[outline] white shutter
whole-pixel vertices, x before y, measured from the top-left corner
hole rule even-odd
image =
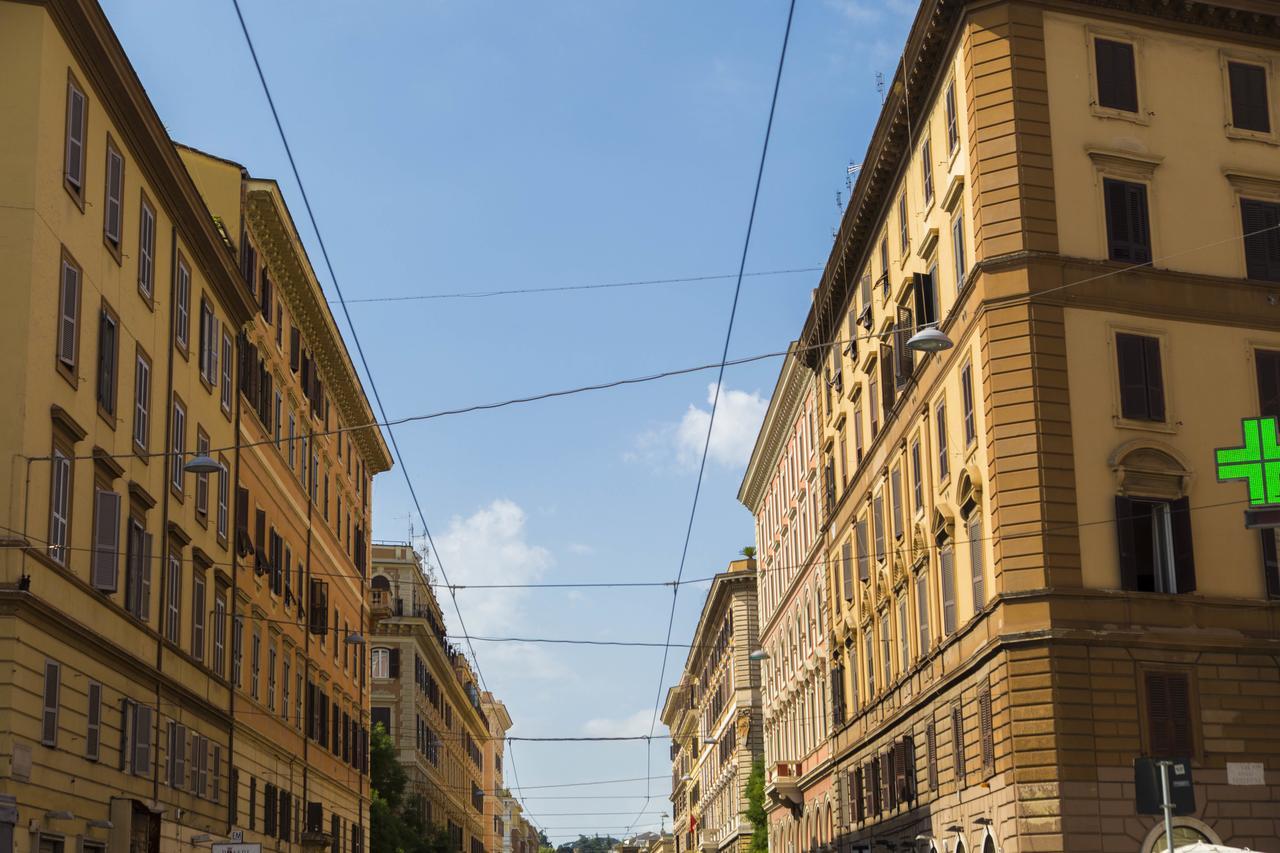
[[[91,583],[96,589],[107,592],[116,592],[118,584],[119,544],[121,496],[113,491],[96,490],[95,495],[94,534],[94,546],[91,569]]]
[[[62,269],[60,320],[58,347],[58,359],[66,366],[74,369],[76,360],[76,348],[78,329],[79,271],[64,259]]]

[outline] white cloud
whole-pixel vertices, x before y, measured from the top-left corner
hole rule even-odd
[[[748,461],[769,403],[757,392],[748,392],[726,388],[722,388],[707,453],[709,461],[731,468],[744,467]],[[710,404],[715,396],[716,384],[710,383],[707,396],[708,408],[703,409],[691,404],[675,429],[677,458],[684,465],[696,467],[702,454],[711,417]]]
[[[650,726],[653,716],[653,708],[648,708],[639,710],[628,716],[621,718],[596,718],[588,720],[584,725],[583,731],[586,736],[597,737],[631,737],[649,734]],[[655,733],[661,726],[660,720],[655,726]]]
[[[437,539],[437,550],[452,583],[459,585],[495,583],[528,583],[538,580],[553,562],[549,550],[527,542],[526,515],[520,506],[508,499],[498,499],[467,517],[454,516],[444,534]],[[529,590],[515,589],[458,590],[459,603],[469,631],[474,634],[506,634],[519,622]]]

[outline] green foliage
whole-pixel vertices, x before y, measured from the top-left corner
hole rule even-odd
[[[768,841],[767,818],[764,806],[765,769],[763,758],[757,757],[753,762],[752,769],[747,784],[746,792],[748,804],[745,815],[754,827],[748,853],[768,853]]]
[[[578,840],[562,844],[556,848],[557,853],[572,853],[576,851],[580,853],[608,853],[614,845],[619,843],[619,839],[608,836],[598,836],[588,837],[580,834]]]
[[[383,726],[379,723],[372,731],[370,751],[371,787],[370,824],[370,853],[458,853],[451,850],[447,829],[426,822],[424,808],[420,797],[405,795],[409,777],[398,761],[394,744]]]
[[[756,548],[753,546],[746,546],[741,549],[741,555],[746,558],[751,559],[755,557],[757,552]]]

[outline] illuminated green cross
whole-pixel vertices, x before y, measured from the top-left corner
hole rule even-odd
[[[1245,446],[1236,448],[1222,448],[1215,450],[1218,482],[1243,479],[1248,481],[1249,503],[1254,506],[1280,504],[1280,441],[1277,436],[1277,420],[1273,418],[1255,418],[1241,420]]]

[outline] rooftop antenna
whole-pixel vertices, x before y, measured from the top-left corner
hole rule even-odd
[[[885,85],[883,73],[878,71],[875,74],[876,89],[881,99],[882,105],[885,103]]]
[[[835,195],[836,206],[838,211],[843,211],[844,207],[843,203],[843,199],[841,191],[837,191]]]

